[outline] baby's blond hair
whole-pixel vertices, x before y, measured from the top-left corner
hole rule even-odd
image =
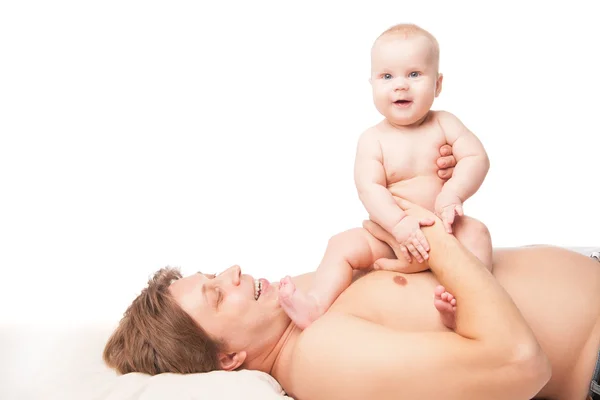
[[[398,35],[405,39],[411,37],[420,35],[426,38],[431,42],[432,48],[432,55],[435,63],[439,66],[439,57],[440,51],[439,44],[437,40],[431,33],[424,29],[414,24],[403,23],[405,24],[397,24],[389,28],[379,35],[372,46],[374,47],[381,38],[390,36],[394,35]]]

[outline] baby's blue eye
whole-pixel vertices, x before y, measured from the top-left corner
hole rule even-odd
[[[409,76],[409,77],[414,78],[415,78],[421,75],[419,74],[421,73],[414,71],[410,73]]]
[[[383,75],[383,78],[387,80],[392,79],[392,75],[388,73],[387,73]]]

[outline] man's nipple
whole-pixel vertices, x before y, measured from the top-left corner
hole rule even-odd
[[[394,283],[395,283],[401,286],[405,286],[407,282],[406,278],[405,277],[400,275],[396,275],[393,279]]]

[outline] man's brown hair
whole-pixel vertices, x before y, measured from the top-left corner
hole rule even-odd
[[[104,349],[103,359],[106,364],[120,373],[138,372],[152,375],[169,372],[182,374],[204,372],[219,369],[218,351],[222,344],[211,338],[177,303],[169,292],[170,283],[182,277],[181,272],[175,268],[167,267],[157,271],[149,281],[148,285],[126,310],[118,326],[109,339]]]

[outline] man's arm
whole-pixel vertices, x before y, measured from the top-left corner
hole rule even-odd
[[[508,400],[533,398],[549,378],[549,367],[543,362],[532,359],[515,360],[490,347],[481,346],[476,342],[451,332],[408,332],[396,331],[351,315],[336,313],[330,313],[313,323],[301,336],[294,350],[292,367],[294,371],[290,388],[286,388],[291,396],[300,400],[308,399],[312,400],[417,399],[439,398],[448,399],[504,399]]]
[[[454,169],[452,177],[445,183],[442,191],[448,191],[460,198],[463,203],[476,192],[484,181],[490,166],[489,158],[480,140],[455,116],[449,112],[441,111],[438,114],[438,121],[446,137],[446,141],[452,146],[452,151],[457,163]]]
[[[512,300],[480,261],[460,244],[455,237],[446,233],[438,219],[434,225],[423,229],[431,245],[429,266],[442,285],[457,298],[456,332],[418,332],[410,333],[393,330],[349,315],[329,314],[314,323],[300,338],[294,353],[295,381],[292,386],[293,392],[298,398],[322,399],[403,398],[427,398],[442,397],[448,399],[480,398],[497,399],[532,398],[551,377],[550,365],[534,335]],[[401,200],[400,204],[407,214],[422,218],[430,217],[431,212]]]

